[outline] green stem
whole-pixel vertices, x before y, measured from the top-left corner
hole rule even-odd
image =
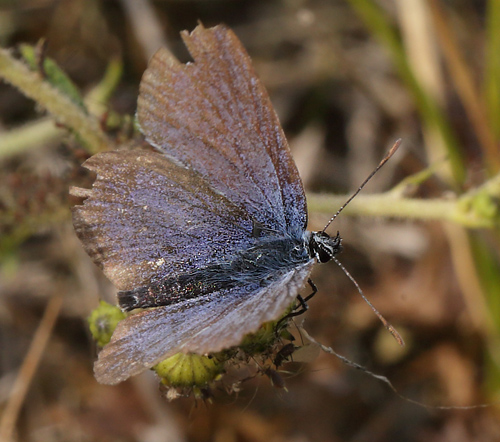
[[[416,220],[428,220],[449,221],[470,228],[494,228],[496,224],[494,219],[478,216],[475,212],[463,210],[460,205],[460,200],[424,199],[415,199],[395,197],[391,192],[383,194],[371,195],[359,195],[342,211],[343,215],[352,216],[395,217]],[[310,211],[333,215],[337,209],[343,205],[349,196],[308,194],[308,206]]]
[[[56,126],[52,118],[46,117],[41,119],[16,128],[4,133],[0,133],[0,159],[21,153],[32,148],[35,145],[42,145],[63,138],[67,133],[65,130]]]
[[[109,149],[112,144],[111,140],[102,131],[96,118],[87,113],[59,90],[45,81],[39,73],[32,71],[23,63],[15,59],[8,50],[0,48],[0,77],[20,90],[24,94],[46,109],[59,123],[76,133],[84,143],[90,153],[94,153]]]

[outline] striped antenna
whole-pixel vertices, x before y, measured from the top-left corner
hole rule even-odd
[[[392,156],[394,154],[401,144],[402,140],[398,139],[387,154],[381,161],[377,167],[373,171],[365,180],[354,193],[338,210],[328,222],[322,231],[324,232],[342,211],[358,194],[370,180],[379,170]]]

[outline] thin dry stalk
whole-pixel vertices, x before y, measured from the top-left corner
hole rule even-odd
[[[2,417],[0,421],[0,441],[7,442],[12,440],[16,422],[32,380],[40,361],[60,311],[63,299],[63,292],[59,291],[50,298],[44,313],[16,379]]]
[[[500,158],[498,154],[498,147],[488,123],[487,113],[480,98],[481,94],[474,83],[473,76],[471,70],[459,49],[459,45],[446,17],[444,12],[438,2],[432,1],[428,1],[434,23],[434,27],[437,34],[437,40],[442,47],[442,52],[447,62],[449,74],[454,84],[473,127],[479,142],[482,146],[483,150],[486,154],[487,160],[484,164],[488,164],[491,172],[498,172],[500,169]]]

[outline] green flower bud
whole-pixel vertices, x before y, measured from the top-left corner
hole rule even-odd
[[[203,387],[215,380],[219,379],[222,372],[224,364],[215,357],[193,354],[178,353],[157,364],[153,369],[162,379],[162,381],[165,385],[173,387],[185,387],[195,389],[195,387]]]
[[[104,301],[100,301],[99,306],[95,309],[92,312],[88,319],[89,326],[92,336],[100,347],[104,346],[109,342],[114,331],[118,323],[126,317],[125,313],[121,311],[119,307],[109,304]]]

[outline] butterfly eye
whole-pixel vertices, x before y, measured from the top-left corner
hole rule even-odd
[[[332,256],[332,250],[328,247],[325,246],[325,244],[318,244],[317,253],[318,262],[325,263],[331,260]]]
[[[317,260],[322,263],[325,263],[331,260],[334,256],[342,251],[342,247],[341,244],[342,240],[338,232],[335,237],[331,237],[324,232],[320,231],[321,232],[313,232],[309,244],[309,252],[311,257],[316,257]]]

